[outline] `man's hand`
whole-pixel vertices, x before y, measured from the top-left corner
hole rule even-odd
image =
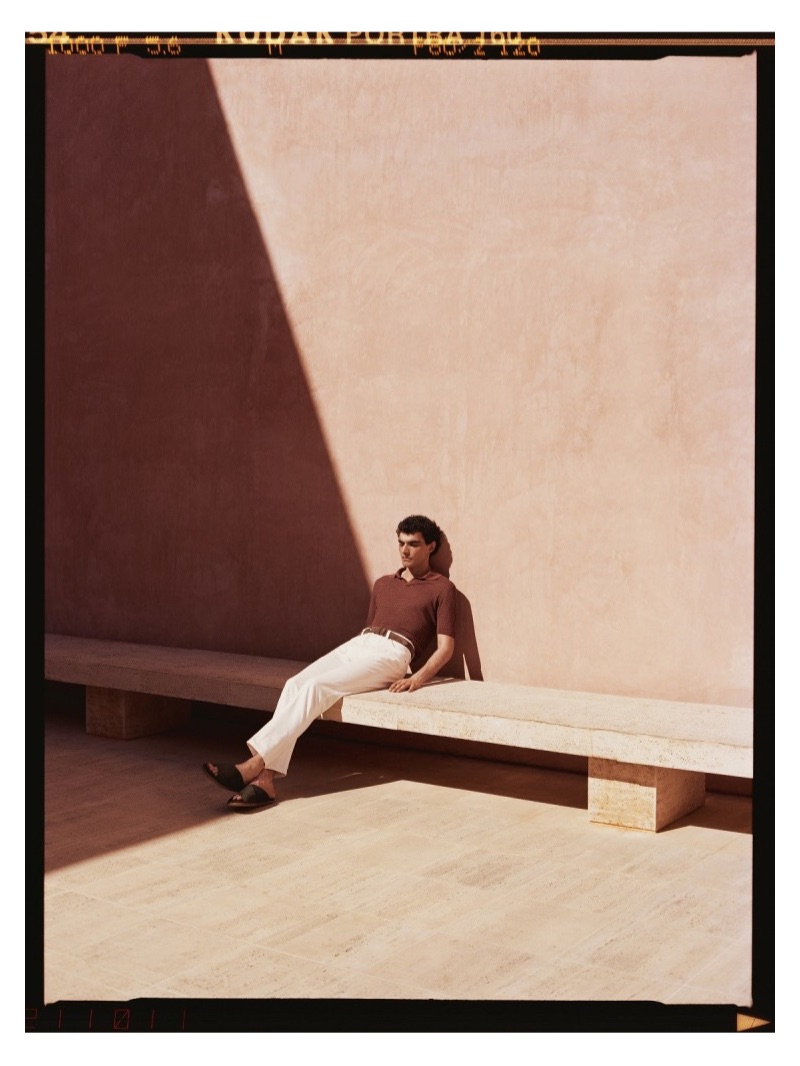
[[[403,678],[393,683],[389,688],[389,692],[394,692],[413,691],[421,687],[423,682],[415,675]]]
[[[453,637],[439,634],[437,638],[437,649],[424,665],[419,668],[415,673],[408,677],[403,678],[390,685],[388,691],[393,692],[415,691],[429,681],[444,664],[449,661],[453,653],[455,641]]]

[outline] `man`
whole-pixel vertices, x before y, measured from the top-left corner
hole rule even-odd
[[[365,628],[361,633],[310,665],[286,682],[271,720],[247,742],[251,757],[238,764],[204,763],[201,768],[217,784],[234,793],[227,803],[232,809],[241,810],[265,806],[275,801],[275,776],[285,776],[296,740],[315,719],[345,695],[388,687],[391,692],[413,691],[431,679],[450,659],[454,650],[456,602],[456,588],[447,578],[431,569],[430,560],[440,546],[443,531],[431,519],[418,515],[406,517],[397,527],[398,545],[402,566],[396,573],[379,578],[374,585]],[[409,674],[411,662],[436,636],[436,649],[422,666]]]

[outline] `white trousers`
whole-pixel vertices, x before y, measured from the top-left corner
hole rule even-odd
[[[286,774],[296,741],[312,722],[345,695],[385,688],[406,675],[411,659],[410,651],[398,642],[376,634],[360,634],[312,663],[288,681],[284,687],[271,720],[246,742],[253,755],[261,755],[266,767],[282,775]]]

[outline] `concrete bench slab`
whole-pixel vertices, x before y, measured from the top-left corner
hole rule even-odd
[[[704,803],[706,773],[749,778],[753,773],[752,709],[548,689],[505,683],[441,679],[412,693],[371,692],[343,698],[323,715],[326,720],[589,757],[589,813],[591,821],[656,831]],[[128,739],[187,721],[191,700],[272,711],[284,682],[305,666],[304,662],[199,650],[160,647],[48,634],[45,641],[45,678],[86,685],[86,732]]]
[[[385,691],[348,696],[324,715],[326,719],[584,756],[588,757],[588,802],[590,821],[656,831],[704,804],[706,773],[752,778],[752,713],[751,709],[535,688],[513,684],[453,680],[430,685],[410,693],[395,694]]]
[[[349,696],[325,714],[324,719],[348,722],[605,759],[741,777],[752,777],[752,712],[749,708],[718,706],[582,692],[569,692],[487,681],[444,680],[409,693],[396,694],[385,691]]]
[[[269,711],[274,710],[279,693],[287,680],[308,664],[302,662],[204,650],[166,647],[48,634],[45,638],[45,675],[47,679],[87,686],[87,733],[129,739],[165,729],[186,720],[191,700]],[[147,700],[146,696],[170,698],[181,702],[173,705]],[[122,694],[137,695],[139,699],[121,699]]]

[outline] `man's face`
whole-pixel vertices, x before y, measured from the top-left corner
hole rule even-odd
[[[435,541],[426,544],[421,533],[412,533],[408,534],[400,532],[398,536],[398,545],[401,561],[411,571],[428,569],[430,556],[435,548]]]

